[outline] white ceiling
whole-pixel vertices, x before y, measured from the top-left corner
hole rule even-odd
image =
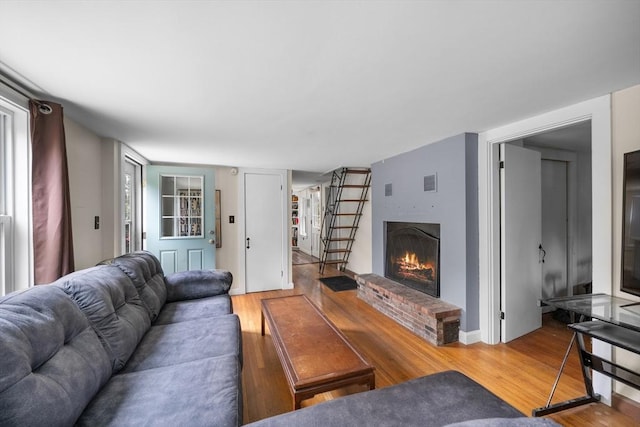
[[[534,146],[544,148],[560,149],[569,151],[591,153],[591,121],[587,120],[582,122],[565,127],[533,135],[523,139],[525,146]]]
[[[461,132],[479,132],[640,83],[640,0],[528,1],[14,1],[0,0],[0,70],[42,97],[62,102],[66,114],[101,136],[122,140],[152,161],[277,168],[324,172],[340,166],[366,165]]]

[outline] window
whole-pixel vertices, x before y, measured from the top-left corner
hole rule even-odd
[[[0,295],[27,288],[32,285],[31,225],[30,204],[31,194],[30,190],[29,135],[27,99],[0,83]]]
[[[142,165],[129,157],[125,155],[123,166],[122,187],[123,207],[123,224],[122,237],[123,253],[128,253],[140,250],[142,246],[141,207],[141,187]]]
[[[8,116],[0,110],[0,295],[4,295],[11,278],[10,269],[12,264],[11,259],[11,249],[10,245],[12,238],[11,217],[7,211],[7,182],[9,178],[10,159],[7,144],[6,124]]]
[[[197,237],[201,238],[204,236],[202,228],[203,218],[202,206],[203,202],[202,190],[203,188],[203,177],[168,175],[161,175],[161,238],[180,237]]]
[[[141,250],[143,246],[143,215],[144,207],[143,201],[144,197],[143,182],[143,168],[149,163],[146,159],[122,142],[112,140],[107,148],[113,151],[114,157],[113,169],[119,176],[117,191],[113,193],[114,201],[118,207],[118,215],[113,217],[113,228],[118,231],[114,248],[120,248],[115,252],[114,256]],[[105,218],[105,222],[109,222],[109,218]]]

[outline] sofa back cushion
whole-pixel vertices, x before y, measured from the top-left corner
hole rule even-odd
[[[102,262],[102,264],[113,265],[119,268],[130,278],[138,292],[143,302],[147,308],[152,322],[156,319],[167,298],[167,292],[164,275],[160,262],[154,255],[146,251],[140,251],[127,254]]]
[[[0,425],[26,426],[31,425],[66,426],[73,425],[91,399],[112,375],[111,362],[100,340],[84,315],[74,303],[60,288],[49,285],[40,285],[25,291],[9,294],[0,299]]]
[[[72,273],[57,280],[53,285],[60,287],[71,297],[84,313],[100,338],[111,360],[114,372],[118,371],[123,367],[150,326],[150,320],[147,309],[141,300],[131,280],[116,266],[103,265]]]

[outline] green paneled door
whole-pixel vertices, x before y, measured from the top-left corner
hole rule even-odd
[[[148,166],[146,170],[146,249],[155,254],[160,260],[165,274],[180,271],[215,268],[215,176],[213,168],[164,166]]]

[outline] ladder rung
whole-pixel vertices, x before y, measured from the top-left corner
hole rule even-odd
[[[348,261],[338,260],[326,260],[325,263],[328,264],[340,264],[345,263]]]
[[[366,185],[350,184],[346,184],[341,186],[344,188],[367,188],[370,186]]]
[[[345,171],[346,173],[361,174],[366,174],[370,173],[370,170],[366,169],[351,169],[347,168]]]
[[[326,239],[324,240],[330,242],[347,241],[352,241],[355,239],[349,238],[332,238],[328,239]]]
[[[366,199],[341,199],[343,200],[339,200],[339,202],[364,202],[369,201]]]
[[[334,226],[333,229],[350,229],[357,228],[359,227],[353,226]]]
[[[338,213],[334,215],[338,216],[355,216],[362,215],[359,213]]]
[[[324,251],[327,253],[343,253],[350,252],[350,250],[344,249],[332,249]]]

